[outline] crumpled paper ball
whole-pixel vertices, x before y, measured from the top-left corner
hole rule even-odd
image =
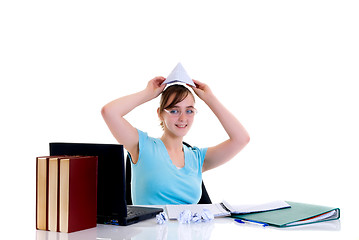
[[[164,211],[156,215],[157,224],[161,224],[161,225],[168,221],[168,217],[166,213]]]
[[[202,221],[206,222],[210,221],[214,219],[214,215],[213,214],[210,210],[206,209],[203,209],[203,210],[201,214]]]
[[[189,210],[185,210],[180,213],[177,219],[180,223],[185,224],[193,223],[208,222],[214,219],[214,215],[207,209],[203,209],[203,210],[200,214],[198,213],[193,213]]]
[[[194,213],[192,217],[191,222],[195,223],[199,223],[202,222],[202,218],[200,214],[196,213]]]
[[[186,210],[182,211],[179,215],[178,220],[179,222],[184,224],[187,223],[187,224],[191,222],[192,218],[192,212],[189,210]]]

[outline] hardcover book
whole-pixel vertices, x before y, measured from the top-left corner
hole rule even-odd
[[[97,180],[98,156],[46,156],[36,158],[36,229],[40,230],[44,230],[64,232],[72,232],[86,229],[96,227],[97,205]]]
[[[36,229],[41,230],[47,230],[47,217],[48,207],[47,202],[48,180],[48,157],[37,157],[36,160]]]
[[[48,164],[48,198],[47,196],[48,204],[48,212],[47,221],[48,227],[46,228],[50,231],[57,231],[58,221],[58,186],[59,182],[58,181],[59,175],[58,162],[58,158],[56,157],[49,157]]]
[[[96,227],[97,205],[97,168],[98,162],[97,157],[85,156],[73,156],[71,157],[65,157],[59,158],[59,212],[58,210],[59,231],[68,233],[82,230],[94,227]]]

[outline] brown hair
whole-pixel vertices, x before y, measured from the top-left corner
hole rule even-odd
[[[162,114],[165,108],[166,109],[171,108],[175,106],[178,103],[182,101],[190,94],[193,98],[195,101],[195,99],[191,91],[186,87],[182,85],[176,84],[168,87],[163,91],[161,97],[160,102],[159,113]],[[173,94],[174,98],[170,101],[172,102],[168,102],[170,98]],[[164,129],[164,126],[162,121],[160,125],[161,125],[162,129]]]

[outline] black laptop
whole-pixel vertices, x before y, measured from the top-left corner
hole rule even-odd
[[[126,186],[124,156],[124,149],[122,145],[116,144],[105,144],[83,143],[69,143],[55,142],[50,144],[50,155],[73,155],[98,156],[98,175],[97,198],[97,223],[104,224],[122,225],[123,226],[132,224],[147,219],[155,217],[158,213],[163,211],[163,208],[144,207],[127,205],[126,200]]]

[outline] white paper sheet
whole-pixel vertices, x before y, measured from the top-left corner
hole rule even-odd
[[[254,204],[236,205],[232,205],[225,201],[223,201],[223,203],[227,209],[231,211],[232,214],[241,214],[250,213],[261,212],[286,208],[290,207],[290,205],[284,201],[280,200],[276,201],[274,201],[262,204]]]
[[[171,73],[170,73],[166,79],[162,84],[171,84],[177,82],[188,84],[195,87],[195,85],[191,78],[183,67],[181,63],[178,63]]]

